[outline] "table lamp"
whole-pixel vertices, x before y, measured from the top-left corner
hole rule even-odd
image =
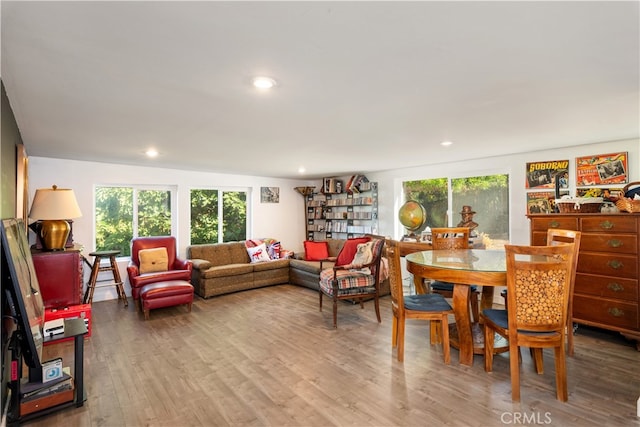
[[[64,250],[71,228],[67,220],[83,216],[81,212],[74,193],[72,189],[60,189],[54,184],[51,189],[37,189],[35,195],[29,214],[30,218],[40,221],[39,233],[44,249],[50,251]]]

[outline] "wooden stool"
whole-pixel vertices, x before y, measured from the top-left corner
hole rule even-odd
[[[89,255],[94,257],[90,279],[87,285],[87,289],[84,296],[84,304],[91,304],[93,298],[95,287],[111,286],[115,286],[118,294],[118,299],[122,299],[126,308],[129,305],[127,299],[117,265],[116,260],[116,256],[120,254],[120,250],[110,250],[108,251],[98,251],[90,253]],[[111,271],[113,275],[113,282],[108,284],[98,285],[96,284],[99,282],[111,281],[111,279],[97,280],[99,272]],[[104,266],[101,265],[102,258],[106,258],[107,256],[109,259],[109,264]]]

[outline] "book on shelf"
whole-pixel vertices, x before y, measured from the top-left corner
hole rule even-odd
[[[55,393],[73,388],[73,379],[66,371],[61,377],[51,381],[43,383],[42,382],[36,383],[28,383],[25,378],[20,387],[21,400],[24,401],[36,399]]]

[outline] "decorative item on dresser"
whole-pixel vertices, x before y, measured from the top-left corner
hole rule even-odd
[[[532,245],[544,245],[546,241],[546,233],[549,228],[558,228],[581,231],[582,235],[575,282],[573,305],[573,322],[583,324],[620,332],[623,336],[636,341],[636,347],[640,352],[640,321],[638,312],[640,303],[639,268],[640,238],[640,213],[599,214],[595,213],[571,214],[528,215],[530,222],[530,236]]]
[[[39,220],[37,232],[45,250],[55,251],[62,250],[66,247],[71,228],[68,220],[82,216],[73,190],[69,189],[59,189],[54,184],[51,189],[37,189],[29,215],[31,219]]]

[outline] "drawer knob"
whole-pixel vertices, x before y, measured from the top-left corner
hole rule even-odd
[[[617,308],[618,307],[612,307],[614,308],[609,308],[608,311],[609,314],[615,317],[621,317],[624,315],[624,311]]]
[[[604,230],[609,230],[613,228],[614,228],[614,223],[610,221],[607,220],[600,223],[601,228],[606,229]]]
[[[608,266],[614,269],[619,269],[623,267],[623,263],[621,261],[617,260],[611,260],[607,262],[607,264]]]
[[[560,224],[558,221],[553,220],[549,222],[549,227],[552,228],[558,228]]]
[[[613,248],[618,248],[623,246],[623,242],[621,240],[617,239],[612,239],[607,242],[608,246],[612,247]]]
[[[624,287],[618,283],[614,282],[610,283],[609,283],[607,287],[608,289],[615,292],[619,292],[624,291]]]

